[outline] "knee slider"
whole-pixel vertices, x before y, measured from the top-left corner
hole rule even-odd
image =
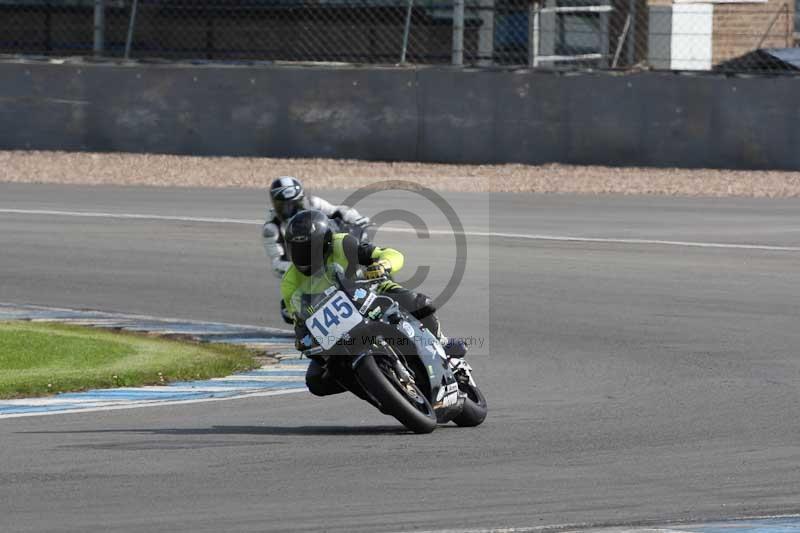
[[[327,390],[328,388],[323,376],[323,372],[321,369],[313,372],[309,371],[305,377],[306,386],[311,393],[316,396],[325,396],[329,394]]]
[[[306,379],[306,385],[310,393],[316,396],[320,397],[325,396],[329,394],[326,387],[317,380],[312,380]]]

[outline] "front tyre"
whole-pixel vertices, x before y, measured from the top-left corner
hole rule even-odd
[[[410,385],[415,390],[410,390],[401,383],[390,367],[379,364],[371,354],[362,359],[357,368],[356,373],[362,386],[381,404],[384,412],[393,416],[412,432],[421,434],[430,433],[437,427],[437,421],[434,410],[427,399],[415,385]]]

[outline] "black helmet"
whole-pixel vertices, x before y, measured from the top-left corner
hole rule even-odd
[[[284,176],[278,178],[272,182],[270,189],[270,195],[275,212],[278,218],[282,221],[286,221],[299,212],[303,210],[305,193],[301,184],[296,178],[289,176]]]
[[[324,213],[314,210],[306,210],[299,213],[289,220],[284,236],[284,240],[289,259],[301,273],[307,276],[314,274],[321,270],[332,250],[332,242],[333,234],[332,223]]]

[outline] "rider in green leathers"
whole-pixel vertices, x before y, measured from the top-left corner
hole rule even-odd
[[[342,268],[347,277],[353,277],[360,266],[367,267],[364,274],[367,279],[374,279],[397,272],[403,267],[404,257],[398,250],[378,247],[373,244],[360,242],[354,237],[341,233],[335,233],[327,216],[320,211],[308,210],[295,215],[288,223],[284,239],[291,265],[281,281],[281,294],[287,310],[291,316],[297,317],[303,295],[321,293],[334,284],[334,264]],[[391,297],[415,317],[442,342],[446,353],[452,357],[463,357],[466,351],[463,343],[456,341],[449,342],[443,335],[432,301],[425,295],[405,288],[390,279],[379,284],[378,291]],[[326,374],[324,366],[312,359],[306,377],[307,386],[313,394],[321,396],[343,392],[344,388]],[[296,346],[300,351],[312,347],[313,339],[302,321],[295,319]]]

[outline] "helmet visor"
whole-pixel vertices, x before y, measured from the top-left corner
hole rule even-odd
[[[280,199],[274,199],[273,204],[276,215],[283,221],[287,221],[300,211],[302,210],[302,206],[303,204],[302,199],[284,200]]]
[[[323,243],[316,240],[312,240],[305,242],[295,242],[289,243],[288,251],[289,259],[302,274],[309,276],[318,272],[324,263],[324,258]]]
[[[288,254],[290,260],[301,273],[308,275],[311,263],[311,242],[307,242],[303,243],[289,243]]]
[[[271,190],[271,194],[274,208],[278,217],[283,221],[287,221],[298,212],[302,210],[304,193],[299,184],[294,182],[290,182],[279,186]]]

